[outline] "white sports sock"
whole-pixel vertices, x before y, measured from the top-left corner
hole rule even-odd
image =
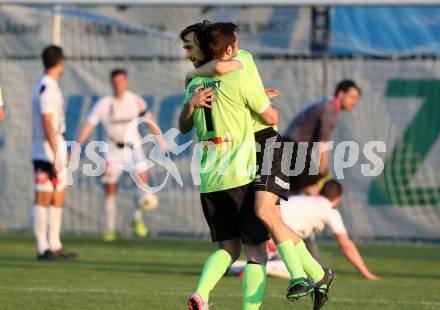
[[[51,251],[55,251],[59,250],[63,247],[60,238],[62,217],[63,209],[62,207],[58,207],[50,206],[49,209],[49,243],[50,249]]]
[[[143,212],[140,206],[140,200],[143,194],[143,190],[135,186],[133,190],[134,201],[133,218],[134,221],[142,221],[143,219]]]
[[[108,232],[115,232],[116,228],[116,215],[117,211],[116,206],[116,202],[115,195],[111,195],[106,197],[105,207],[106,209],[107,229]]]
[[[49,249],[49,245],[47,237],[48,217],[48,208],[44,206],[38,205],[34,205],[33,214],[33,228],[34,234],[36,241],[37,246],[37,250],[39,254],[44,254],[45,251]]]
[[[134,221],[142,221],[143,219],[143,214],[142,209],[137,206],[134,208],[133,217]]]

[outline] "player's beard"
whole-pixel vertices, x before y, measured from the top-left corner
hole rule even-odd
[[[197,68],[201,66],[202,64],[202,62],[195,60],[193,61],[192,62],[194,67]]]
[[[206,59],[202,61],[196,60],[192,61],[194,67],[196,68],[200,67],[208,62]]]

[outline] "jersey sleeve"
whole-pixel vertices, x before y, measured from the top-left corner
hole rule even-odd
[[[93,107],[87,118],[87,123],[89,123],[91,125],[95,126],[101,121],[102,117],[103,110],[105,102],[103,99],[99,99]]]
[[[250,79],[248,74],[244,70],[240,75],[242,96],[247,106],[253,111],[260,114],[266,110],[270,104],[269,98],[266,95],[263,87],[255,87],[254,83]]]
[[[341,216],[341,215],[338,210],[332,209],[329,213],[328,215],[327,224],[330,228],[334,234],[346,234],[347,232]]]
[[[55,102],[59,99],[56,94],[54,90],[49,87],[42,85],[40,91],[40,112],[42,115],[45,114],[51,114],[55,112]]]
[[[191,84],[189,84],[185,90],[183,102],[183,104],[187,103],[190,98],[191,98],[192,92],[190,90]]]

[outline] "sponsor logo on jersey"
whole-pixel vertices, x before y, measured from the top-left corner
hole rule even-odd
[[[220,88],[221,80],[216,80],[212,81],[208,81],[198,84],[192,85],[189,90],[192,92],[198,87],[201,85],[203,85],[203,89],[211,88],[216,89]]]
[[[290,184],[287,182],[285,182],[279,178],[280,177],[275,176],[275,183],[281,187],[288,190],[290,189]]]

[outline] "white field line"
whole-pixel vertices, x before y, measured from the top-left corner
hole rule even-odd
[[[18,287],[0,286],[0,291],[11,291],[34,292],[63,293],[83,293],[118,294],[135,294],[156,295],[179,296],[187,297],[190,292],[157,292],[138,290],[109,289],[105,288],[54,288],[32,287]],[[332,301],[346,303],[384,304],[416,305],[418,305],[437,307],[440,306],[440,302],[426,301],[404,301],[400,300],[374,299],[338,298],[330,298]],[[240,298],[241,294],[227,294],[215,293],[214,295],[218,298],[226,297],[227,298]],[[285,298],[284,296],[272,294],[266,294],[266,298]]]

